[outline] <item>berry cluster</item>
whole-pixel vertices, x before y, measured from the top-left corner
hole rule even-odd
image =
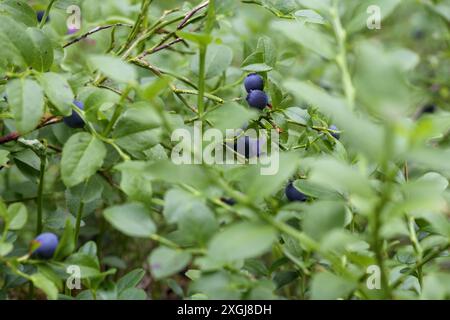
[[[265,108],[269,104],[269,100],[267,94],[263,91],[264,87],[264,82],[263,78],[259,75],[255,73],[248,75],[244,81],[244,85],[246,90],[248,94],[246,99],[250,107],[256,108],[261,110]]]

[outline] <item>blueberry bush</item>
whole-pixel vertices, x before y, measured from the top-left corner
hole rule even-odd
[[[448,185],[450,174],[450,0],[211,0],[207,1],[155,0],[0,0],[0,299],[450,299],[450,192]],[[199,163],[178,165],[171,158],[180,141],[173,140],[173,131],[183,128],[191,132],[195,123],[220,130],[244,128],[242,135],[233,137],[226,151],[237,154],[239,161],[232,164]],[[275,175],[261,175],[261,162],[249,162],[264,157],[261,147],[270,137],[246,135],[249,128],[278,132],[279,165]],[[235,147],[242,140],[246,151]],[[189,149],[195,159],[199,149]]]

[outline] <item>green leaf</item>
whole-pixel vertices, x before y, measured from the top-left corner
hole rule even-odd
[[[345,222],[345,209],[342,203],[327,201],[317,201],[306,209],[303,221],[303,230],[312,237],[319,240],[332,231],[336,229],[343,229]]]
[[[0,3],[0,15],[6,15],[19,22],[31,27],[37,25],[37,21],[36,14],[32,7],[29,6],[26,1],[10,0],[6,0]]]
[[[284,34],[287,38],[296,43],[309,49],[327,59],[333,59],[336,55],[336,44],[334,39],[323,31],[313,25],[308,25],[293,21],[276,21],[272,24],[274,29]]]
[[[44,114],[44,98],[42,90],[38,83],[33,80],[25,79],[15,79],[7,83],[6,92],[8,96],[8,101],[12,112],[14,116],[16,126],[19,132],[26,133],[36,128]]]
[[[205,79],[213,78],[222,74],[230,65],[232,61],[233,55],[233,51],[228,47],[224,45],[209,45],[207,51],[205,62]],[[199,59],[198,55],[194,55],[191,61],[191,68],[194,73],[197,73],[199,69]]]
[[[247,195],[253,199],[263,199],[263,198],[271,195],[281,188],[282,185],[290,178],[297,168],[299,164],[299,156],[295,153],[290,153],[280,152],[279,156],[274,156],[268,164],[264,164],[260,163],[246,167],[241,174],[240,179]],[[261,174],[263,168],[267,170],[266,174]]]
[[[142,151],[152,147],[160,142],[162,132],[161,127],[161,120],[154,108],[145,103],[137,103],[127,108],[125,112],[120,117],[114,129],[113,136],[118,145],[129,151]]]
[[[237,129],[241,128],[250,120],[255,118],[257,114],[257,111],[245,107],[235,102],[227,102],[219,107],[212,111],[207,114],[206,119],[210,121],[213,125],[215,129],[220,129],[224,134],[227,129]],[[235,117],[238,113],[240,117]]]
[[[302,179],[299,180],[297,180],[293,183],[296,189],[297,189],[306,195],[314,198],[318,198],[323,200],[326,199],[334,199],[342,197],[336,192],[331,191],[316,184],[315,184],[308,180]]]
[[[122,83],[126,83],[135,82],[137,78],[137,73],[135,69],[132,65],[125,62],[117,57],[102,55],[90,55],[89,59],[93,66],[103,73],[108,77],[118,82]]]
[[[30,279],[36,287],[42,290],[47,295],[48,299],[52,300],[56,300],[57,299],[58,291],[57,286],[49,279],[41,273],[37,273],[30,276]]]
[[[148,259],[151,270],[153,276],[157,279],[168,277],[181,271],[187,266],[191,259],[191,255],[190,253],[165,247],[158,247],[152,251]]]
[[[331,300],[341,298],[346,298],[349,293],[356,288],[356,284],[328,272],[322,272],[317,274],[313,277],[311,291],[311,298],[315,300]]]
[[[262,62],[269,66],[274,67],[275,67],[277,60],[277,50],[274,43],[273,42],[270,37],[263,37],[259,38],[256,50],[257,52],[261,52],[263,57],[263,58]]]
[[[65,225],[64,232],[61,238],[54,254],[54,259],[56,260],[60,260],[66,257],[72,253],[75,249],[75,231],[70,219],[67,219],[65,223]]]
[[[143,289],[133,288],[128,288],[121,292],[118,297],[119,300],[145,300],[147,299],[147,295],[145,291]]]
[[[20,230],[25,224],[27,220],[28,216],[28,214],[26,206],[22,203],[13,203],[15,204],[11,204],[8,208],[9,222],[8,229],[11,230]]]
[[[51,67],[53,63],[54,57],[53,48],[52,43],[48,36],[40,29],[36,28],[28,28],[26,31],[32,41],[32,43],[36,49],[38,53],[36,57],[37,62],[34,66],[35,69],[39,71],[48,71]]]
[[[0,166],[4,166],[8,163],[9,159],[9,151],[5,150],[0,150]]]
[[[151,180],[139,173],[132,170],[122,170],[122,174],[120,186],[123,191],[128,195],[131,200],[147,203],[151,201],[152,193],[152,185]]]
[[[257,223],[242,222],[227,227],[221,232],[216,235],[211,241],[208,248],[208,255],[216,261],[223,261],[230,262],[236,260],[250,258],[259,256],[269,250],[276,237],[276,232],[271,226]]]
[[[170,223],[177,223],[178,225],[177,236],[186,244],[197,244],[201,246],[204,246],[210,238],[219,228],[219,224],[210,208],[198,197],[184,191],[176,189],[173,189],[166,193],[164,200],[165,204],[163,213],[166,220]]]
[[[145,206],[139,203],[130,203],[128,204],[111,207],[105,210],[103,214],[107,221],[111,223],[116,229],[129,236],[147,238],[153,235],[156,231],[156,227],[148,211]]]
[[[312,23],[321,24],[325,24],[325,19],[319,14],[316,11],[308,9],[304,9],[306,10],[299,10],[295,12],[295,16],[301,21]]]
[[[145,270],[139,268],[131,271],[125,275],[117,281],[117,289],[119,293],[127,289],[133,288],[137,286],[143,278],[145,275]]]
[[[211,35],[200,33],[194,33],[181,31],[177,31],[176,33],[178,37],[197,43],[197,44],[202,46],[206,46],[211,43],[212,39]]]
[[[95,137],[83,132],[74,135],[68,140],[64,146],[62,154],[61,165],[62,180],[67,187],[72,187],[84,181],[94,174],[101,168],[104,159],[106,155],[106,149],[103,143]]]
[[[72,110],[71,106],[74,99],[74,95],[70,86],[65,78],[59,74],[50,72],[42,74],[42,75],[39,79],[47,97],[61,113],[62,115],[67,116],[71,114]]]
[[[6,256],[8,254],[12,251],[14,247],[12,243],[4,242],[0,242],[0,257],[2,256]]]
[[[97,257],[87,253],[81,252],[77,252],[68,257],[64,262],[65,266],[74,265],[80,267],[80,274],[82,279],[84,279],[100,277],[102,274],[100,271],[100,267],[99,262]]]
[[[256,64],[251,64],[247,65],[244,67],[242,67],[242,70],[250,72],[267,72],[272,70],[273,69],[272,67],[267,65],[264,63],[258,63]]]

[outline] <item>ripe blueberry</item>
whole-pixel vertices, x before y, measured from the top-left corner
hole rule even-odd
[[[251,107],[259,109],[263,109],[268,105],[269,101],[268,97],[266,93],[260,90],[253,90],[248,93],[246,100]]]
[[[40,246],[33,253],[40,257],[45,259],[49,259],[52,258],[55,251],[57,247],[59,242],[57,237],[55,234],[47,232],[48,233],[43,233],[37,236],[34,240],[35,242],[39,242]]]
[[[232,198],[228,198],[222,197],[220,200],[224,203],[230,206],[232,206],[236,204],[236,201]]]
[[[38,22],[41,22],[44,16],[45,12],[46,11],[40,10],[36,12],[36,14]],[[46,23],[49,22],[50,18],[51,17],[47,16]]]
[[[338,132],[330,132],[330,133],[335,139],[339,140],[340,138],[340,133]],[[328,128],[331,130],[335,131],[339,131],[339,129],[334,125],[332,125]]]
[[[431,114],[436,112],[437,111],[437,107],[435,105],[431,104],[424,106],[422,110],[421,111],[422,114],[427,113]]]
[[[247,159],[260,156],[260,152],[262,141],[248,136],[244,136],[237,139],[234,143],[234,150],[245,157]]]
[[[258,90],[262,91],[264,88],[264,82],[263,78],[259,75],[255,73],[251,74],[250,74],[245,78],[244,83],[245,88],[248,93],[253,90]]]
[[[285,194],[289,201],[294,202],[292,201],[297,201],[304,202],[307,200],[307,196],[299,191],[295,188],[292,182],[291,182],[286,186],[285,190]]]
[[[64,123],[68,126],[72,128],[83,128],[85,124],[83,120],[78,113],[73,110],[71,116],[65,117],[63,119]],[[84,106],[82,102],[75,100],[73,103],[80,109],[84,109]]]

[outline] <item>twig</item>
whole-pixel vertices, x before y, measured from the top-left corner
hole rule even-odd
[[[208,6],[209,2],[210,1],[207,1],[199,5],[186,14],[184,18],[181,22],[177,27],[178,30],[184,28],[188,20],[196,13],[202,9]]]
[[[22,134],[18,132],[12,132],[4,136],[0,137],[0,145],[3,144],[16,140],[22,136]],[[62,117],[59,117],[53,116],[44,120],[36,129],[39,129],[44,127],[50,125],[58,123],[62,121]]]
[[[159,46],[153,49],[148,52],[149,51],[145,51],[138,57],[141,58],[149,54],[152,54],[165,49],[179,42],[183,41],[183,39],[181,38],[176,38],[176,39],[166,44],[162,45]]]
[[[100,88],[106,89],[115,93],[120,96],[122,96],[123,93],[119,90],[115,88],[107,86],[108,85],[102,85],[102,84],[97,86]],[[133,102],[133,99],[127,96],[126,98],[129,102]]]
[[[119,27],[122,26],[131,28],[132,26],[128,24],[121,23],[117,23],[115,24],[114,24],[102,26],[95,27],[95,28],[82,35],[63,45],[63,48],[65,48],[80,41],[97,32],[107,29],[115,27]]]

